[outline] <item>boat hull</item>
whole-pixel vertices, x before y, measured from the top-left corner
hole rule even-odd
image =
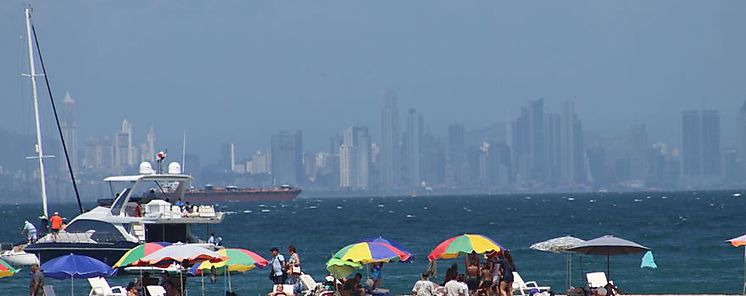
[[[54,258],[65,255],[73,254],[88,256],[97,259],[111,266],[115,264],[126,252],[135,247],[137,243],[124,241],[120,242],[103,244],[99,243],[42,243],[32,244],[26,247],[26,252],[31,253],[38,256],[40,264],[42,264]]]
[[[15,267],[24,266],[29,266],[35,264],[39,264],[39,261],[36,255],[22,251],[18,252],[19,251],[6,251],[0,254],[0,259]]]
[[[209,203],[214,202],[231,202],[254,201],[289,201],[293,200],[301,193],[301,189],[293,189],[291,190],[247,190],[227,191],[223,190],[219,191],[202,190],[196,191],[187,191],[185,194],[185,200],[195,202]]]

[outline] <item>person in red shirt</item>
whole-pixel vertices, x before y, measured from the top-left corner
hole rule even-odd
[[[57,235],[62,228],[63,221],[62,217],[60,217],[58,212],[54,212],[54,214],[49,220],[51,224],[51,230],[54,238],[56,239]]]

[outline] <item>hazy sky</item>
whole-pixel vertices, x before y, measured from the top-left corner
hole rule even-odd
[[[400,115],[413,106],[424,113],[426,124],[435,134],[445,134],[447,125],[458,120],[470,129],[514,119],[528,100],[545,97],[547,111],[559,112],[560,100],[573,99],[587,131],[613,135],[627,131],[632,123],[646,123],[652,139],[679,140],[680,110],[705,107],[722,111],[723,140],[729,144],[737,111],[746,97],[746,1],[438,1],[434,0],[374,1],[65,1],[33,1],[35,22],[56,97],[61,101],[67,89],[77,102],[80,135],[113,135],[125,117],[135,124],[135,143],[143,142],[147,128],[155,124],[160,146],[180,150],[182,131],[187,130],[190,151],[216,155],[221,142],[234,141],[242,154],[269,146],[269,136],[280,129],[303,129],[307,149],[326,149],[329,136],[354,123],[369,124],[377,142],[383,91],[390,88],[399,94]],[[18,75],[27,69],[22,1],[0,1],[0,128],[31,133],[30,93],[27,80]],[[45,117],[45,125],[52,125],[51,117]]]

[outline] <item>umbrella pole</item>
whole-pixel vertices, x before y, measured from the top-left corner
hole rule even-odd
[[[204,276],[204,272],[202,272],[201,275],[201,291],[202,289],[201,294],[203,296],[205,296],[205,291]]]
[[[607,280],[610,279],[611,279],[610,268],[610,255],[607,255]]]
[[[571,275],[572,257],[571,253],[567,253],[567,267],[566,274],[567,272],[566,281],[566,285],[568,289],[571,287]]]
[[[232,291],[232,285],[230,277],[230,272],[227,265],[226,264],[226,269],[228,281],[228,288],[231,293]]]
[[[742,293],[744,295],[746,295],[746,246],[744,249],[744,281]]]
[[[74,279],[72,274],[71,276],[71,296],[75,295],[74,294]]]

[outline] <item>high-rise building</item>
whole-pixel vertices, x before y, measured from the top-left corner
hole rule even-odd
[[[436,186],[445,184],[446,174],[446,155],[443,143],[439,138],[434,137],[431,133],[427,132],[423,137],[423,152],[424,158],[423,162],[424,172],[423,176],[427,186]]]
[[[523,185],[530,181],[529,174],[530,145],[529,134],[529,110],[522,107],[520,116],[510,124],[510,140],[512,164],[513,169],[511,179],[519,185]]]
[[[529,150],[530,154],[529,163],[529,175],[532,181],[540,183],[545,182],[546,172],[546,156],[544,114],[544,104],[543,97],[537,100],[529,102],[528,114],[529,132]]]
[[[400,164],[399,159],[400,140],[398,123],[399,121],[398,115],[397,98],[395,92],[388,90],[385,95],[385,103],[381,115],[381,124],[382,138],[380,147],[381,157],[381,187],[384,189],[393,189],[398,185]]]
[[[116,170],[120,172],[129,167],[133,166],[135,163],[134,154],[135,156],[135,150],[132,144],[132,128],[129,122],[125,119],[122,123],[121,129],[115,134],[114,155],[114,165]]]
[[[560,138],[565,135],[561,131],[563,126],[560,114],[550,113],[545,113],[544,116],[545,154],[544,158],[546,162],[544,166],[545,168],[545,183],[552,186],[556,186],[560,183],[561,177],[561,172],[565,167],[561,166],[566,164],[563,163],[562,152],[566,152],[562,148],[564,138]],[[569,185],[574,183],[565,183]]]
[[[146,160],[151,160],[155,158],[156,154],[156,136],[155,131],[153,126],[150,126],[149,130],[146,136],[145,148],[146,148],[144,155],[147,155]]]
[[[84,150],[83,168],[90,169],[108,173],[112,173],[112,169],[114,164],[114,151],[112,141],[110,138],[106,137],[100,139],[91,137],[86,143]]]
[[[714,110],[702,110],[702,134],[701,138],[702,156],[702,174],[706,176],[722,176],[720,134],[720,115],[718,111]]]
[[[293,185],[300,185],[304,183],[303,169],[303,154],[302,131],[281,131],[271,137],[271,171],[273,179],[273,184],[278,185],[286,184]]]
[[[66,143],[68,153],[70,157],[70,160],[73,171],[78,171],[78,167],[80,162],[78,156],[77,124],[75,118],[75,102],[70,96],[69,92],[66,92],[63,102],[63,117],[60,124]]]
[[[349,128],[344,132],[343,141],[339,149],[340,177],[340,187],[356,189],[365,189],[369,188],[371,159],[371,142],[367,126],[354,126]]]
[[[269,159],[268,155],[261,151],[257,151],[254,155],[251,156],[250,163],[251,163],[250,168],[247,168],[248,173],[253,174],[266,174],[270,172],[270,168]]]
[[[466,157],[465,134],[465,126],[459,123],[455,123],[448,126],[448,149],[447,182],[451,185],[462,185],[466,181],[468,172]]]
[[[232,143],[224,143],[221,145],[220,156],[220,161],[219,166],[221,171],[225,172],[230,173],[234,172],[235,168],[236,161],[235,150],[235,145]]]
[[[403,145],[405,149],[403,163],[404,163],[405,185],[411,188],[418,188],[423,180],[422,174],[423,170],[422,163],[423,159],[422,150],[422,143],[424,132],[424,120],[422,114],[413,109],[409,109],[407,116],[407,126]]]
[[[702,133],[700,115],[698,111],[690,110],[682,111],[682,157],[683,165],[682,174],[685,176],[699,176],[701,173],[701,157],[702,153],[701,146],[701,137]]]
[[[582,124],[579,118],[575,112],[574,103],[570,100],[562,102],[560,120],[560,148],[559,163],[561,170],[560,174],[561,183],[568,185],[576,185],[581,184],[586,181],[586,175],[583,136]]]
[[[629,141],[629,156],[630,176],[633,181],[645,181],[649,176],[649,171],[650,165],[649,161],[650,147],[646,130],[646,127],[643,123],[638,125],[633,125],[630,132]]]
[[[701,111],[691,110],[687,110],[682,112],[682,154],[683,166],[682,175],[690,177],[705,176],[714,177],[721,176],[722,173],[720,141],[720,116],[718,111],[714,110],[705,110]]]
[[[737,146],[738,158],[746,161],[746,100],[744,103],[741,107],[738,114],[737,123],[737,130],[738,136],[737,140],[738,142]]]

